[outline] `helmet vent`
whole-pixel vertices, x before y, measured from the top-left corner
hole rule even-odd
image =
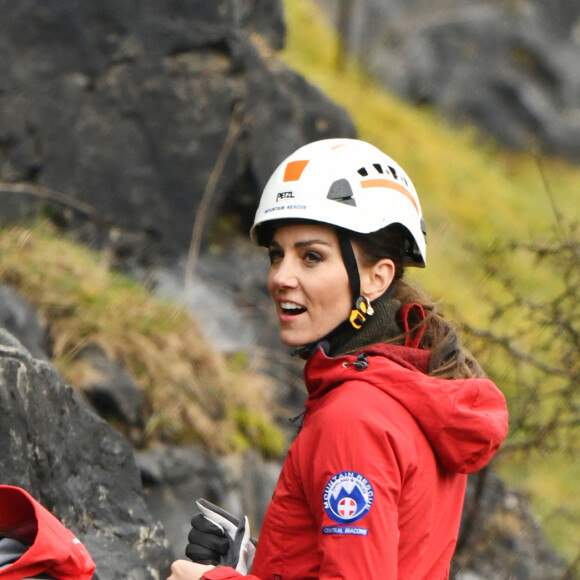
[[[383,169],[381,165],[377,163],[374,163],[373,166],[378,172],[382,174],[384,173]]]
[[[388,168],[393,176],[396,180],[401,181],[408,187],[409,187],[409,183],[407,179],[404,174],[397,174],[397,170],[392,166],[388,166]],[[377,167],[377,165],[374,166]]]
[[[327,194],[327,199],[328,199],[356,207],[356,202],[354,198],[352,189],[348,180],[343,178],[332,183]]]
[[[368,176],[368,171],[363,167],[358,170],[358,172],[359,174],[364,177]]]

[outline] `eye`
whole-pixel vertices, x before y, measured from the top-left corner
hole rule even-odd
[[[283,253],[280,249],[276,248],[269,248],[268,252],[270,263],[271,265],[279,261],[283,258]]]
[[[320,262],[323,260],[323,256],[319,253],[311,250],[306,252],[304,256],[304,260],[308,263],[312,264]]]

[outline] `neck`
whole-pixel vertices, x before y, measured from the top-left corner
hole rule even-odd
[[[398,341],[398,337],[402,337],[402,330],[396,322],[396,314],[400,307],[400,302],[383,297],[372,303],[375,313],[369,317],[360,329],[355,329],[348,320],[344,321],[333,330],[320,340],[301,347],[293,353],[305,359],[309,358],[321,346],[326,354],[333,357],[355,352],[373,344],[386,342],[395,343],[404,343],[404,337]]]

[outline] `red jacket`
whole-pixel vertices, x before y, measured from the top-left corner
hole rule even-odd
[[[0,485],[0,536],[11,537],[17,539],[29,547],[16,561],[0,569],[0,580],[17,580],[44,573],[58,580],[90,580],[93,576],[95,565],[85,546],[78,540],[74,534],[25,490],[16,486]]]
[[[377,578],[381,580],[442,580],[448,578],[450,561],[456,544],[467,476],[487,464],[507,434],[507,414],[504,395],[488,379],[439,379],[426,375],[430,352],[393,345],[377,345],[365,350],[368,358],[355,365],[357,356],[329,358],[320,350],[305,365],[305,379],[309,395],[303,427],[290,449],[264,520],[250,578],[282,580]],[[204,575],[209,580],[240,577],[232,568],[218,568]]]

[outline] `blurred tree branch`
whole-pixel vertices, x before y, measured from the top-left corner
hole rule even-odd
[[[534,449],[572,451],[580,449],[580,238],[577,224],[568,221],[558,214],[553,236],[541,242],[528,243],[509,241],[497,244],[488,251],[484,261],[486,270],[491,280],[500,285],[501,291],[487,298],[492,308],[492,328],[480,329],[463,322],[462,330],[470,339],[472,349],[492,377],[504,387],[510,407],[510,437],[502,449],[502,453]],[[520,264],[529,264],[537,281],[533,286],[518,279],[510,267],[510,260],[515,260]]]

